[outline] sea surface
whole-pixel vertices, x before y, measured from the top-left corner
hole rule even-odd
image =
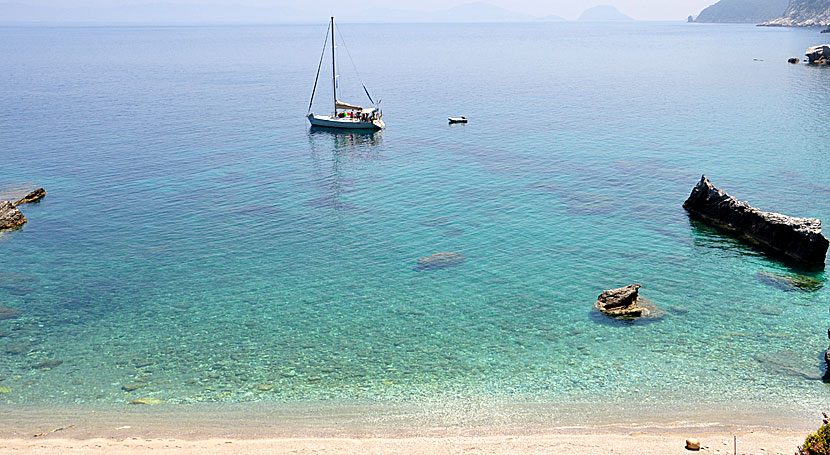
[[[5,26],[0,33],[0,194],[43,186],[49,194],[41,202],[20,207],[29,221],[21,230],[0,234],[0,306],[22,311],[20,317],[0,320],[0,404],[38,406],[123,406],[140,397],[173,405],[198,402],[283,404],[556,403],[614,404],[728,403],[826,409],[830,386],[821,381],[830,305],[828,271],[806,270],[689,219],[681,205],[703,173],[724,190],[762,209],[830,221],[829,68],[787,64],[786,60],[823,41],[817,30],[675,23],[587,23],[367,25],[341,24],[338,43],[341,100],[367,104],[360,80],[381,103],[387,128],[374,134],[310,131],[306,114],[327,27],[321,24],[296,26]],[[664,311],[661,318],[629,322],[606,319],[591,309],[601,291],[633,283]],[[326,55],[312,112],[331,112],[331,75]],[[423,269],[417,259],[441,252],[458,252],[467,259],[451,268]],[[808,287],[792,288],[776,275],[811,277]],[[448,115],[469,117],[467,125],[447,125]]]

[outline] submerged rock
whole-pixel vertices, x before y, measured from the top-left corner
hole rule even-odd
[[[59,359],[48,359],[32,366],[32,369],[51,369],[60,365],[64,362]]]
[[[22,198],[14,203],[15,207],[16,206],[26,203],[31,203],[36,202],[43,198],[47,194],[43,188],[39,188],[33,191],[32,191]]]
[[[140,399],[136,399],[129,401],[129,404],[136,405],[157,405],[162,403],[163,401],[159,399],[155,398],[138,398]]]
[[[147,383],[137,382],[133,382],[135,383],[131,383],[125,384],[121,387],[123,391],[131,392],[147,386]]]
[[[774,373],[810,380],[816,380],[820,378],[819,371],[814,365],[813,369],[806,366],[800,354],[790,350],[782,350],[770,353],[768,352],[763,352],[755,356],[755,360],[768,370]]]
[[[0,201],[0,230],[17,228],[26,223],[26,220],[22,213],[9,201]]]
[[[445,252],[443,253],[438,253],[418,259],[416,270],[430,270],[439,269],[461,265],[466,260],[466,256],[460,253],[454,252]]]
[[[830,63],[830,44],[825,44],[823,45],[811,47],[807,49],[805,54],[808,59],[809,63],[814,64],[826,64]]]
[[[13,354],[17,355],[21,354],[25,354],[33,350],[34,346],[29,342],[21,342],[17,343],[9,344],[4,351],[8,354]]]
[[[813,292],[822,288],[822,282],[813,278],[801,275],[788,275],[780,274],[764,271],[759,271],[756,276],[760,282],[785,291],[790,291]]]
[[[22,313],[18,310],[7,308],[0,306],[0,320],[16,318],[20,316]]]
[[[639,296],[638,291],[641,285],[637,284],[634,284],[623,287],[604,291],[598,298],[594,306],[595,308],[608,316],[627,319],[633,319],[643,317],[661,317],[662,311],[654,303]]]
[[[684,202],[683,207],[693,216],[728,231],[746,236],[765,247],[805,263],[823,265],[830,241],[821,234],[821,220],[813,218],[798,218],[770,212],[764,212],[751,206],[746,202],[742,202],[715,187],[704,175],[692,191],[688,199]]]

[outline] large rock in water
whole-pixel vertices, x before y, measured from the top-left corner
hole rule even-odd
[[[830,63],[830,44],[823,44],[825,45],[816,46],[808,48],[805,54],[807,56],[809,63],[814,64],[826,64]]]
[[[637,284],[634,284],[623,287],[604,291],[600,295],[594,305],[596,309],[609,316],[627,319],[633,319],[643,317],[660,317],[659,310],[654,304],[639,296],[638,291],[641,285]]]
[[[21,226],[26,223],[26,220],[22,213],[9,201],[0,201],[0,230],[7,229],[13,229]]]
[[[799,218],[763,211],[752,207],[746,202],[740,201],[715,187],[704,175],[692,191],[683,206],[692,216],[699,218],[708,223],[732,232],[743,235],[772,250],[809,264],[823,265],[830,242],[821,234],[821,221],[814,218]]]
[[[40,188],[32,191],[22,198],[14,203],[15,207],[16,206],[26,203],[30,203],[37,202],[47,194],[43,188]]]

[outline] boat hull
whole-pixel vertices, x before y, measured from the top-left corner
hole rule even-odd
[[[311,114],[309,114],[307,118],[312,126],[317,127],[342,129],[355,130],[378,130],[383,129],[385,125],[382,120],[366,121],[362,121],[357,119],[345,118],[339,118],[328,116],[322,116]]]

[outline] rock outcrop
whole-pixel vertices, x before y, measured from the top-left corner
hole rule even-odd
[[[624,287],[608,290],[601,293],[594,305],[594,308],[609,316],[618,318],[629,319],[634,319],[642,317],[661,317],[660,310],[651,302],[639,296],[638,291],[641,285],[637,284],[633,284]]]
[[[789,0],[721,0],[716,3],[702,10],[695,20],[695,22],[704,23],[748,23],[757,24],[763,22],[772,20],[780,17],[788,7]]]
[[[445,252],[443,253],[438,253],[418,259],[418,262],[416,266],[416,270],[430,270],[439,269],[461,265],[466,259],[466,258],[463,254],[455,252]]]
[[[17,228],[26,223],[26,220],[22,213],[9,201],[0,201],[0,230]]]
[[[798,218],[770,212],[764,212],[732,197],[714,186],[704,174],[683,205],[690,215],[722,229],[747,237],[764,247],[802,262],[815,265],[824,265],[826,255],[830,242],[821,234],[821,221],[814,218]]]
[[[31,203],[36,202],[43,198],[46,194],[46,191],[42,188],[32,191],[22,198],[14,203],[15,207],[16,206],[26,203]]]
[[[800,63],[800,59],[798,58],[793,57],[788,59],[788,63],[795,64],[796,64]]]
[[[789,4],[781,17],[765,22],[760,25],[769,26],[810,27],[815,27],[830,24],[830,0],[790,0]]]
[[[825,374],[823,378],[826,381],[830,382],[830,347],[827,347],[829,348],[825,351],[825,355],[824,357],[827,368]],[[828,330],[828,338],[830,338],[830,327]]]
[[[806,50],[805,54],[810,64],[830,64],[830,44],[825,44],[823,45],[811,47]]]

